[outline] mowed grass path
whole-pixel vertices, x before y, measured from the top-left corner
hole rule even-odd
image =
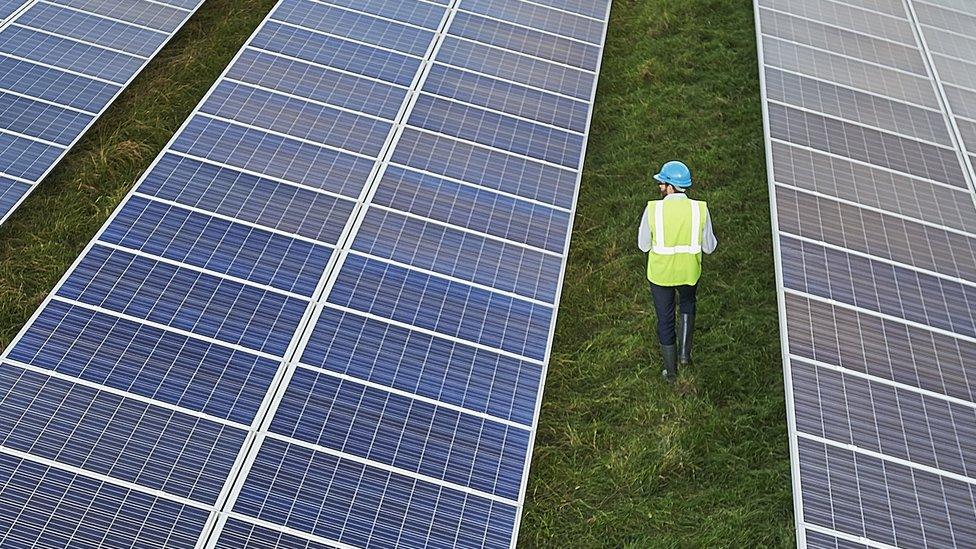
[[[575,227],[520,537],[521,545],[545,547],[728,547],[789,546],[793,540],[788,458],[751,2],[747,0],[615,0]],[[185,118],[273,4],[275,0],[208,0],[203,8],[4,226],[0,227],[0,345],[6,346]],[[688,160],[697,178],[696,197],[709,201],[720,244],[717,255],[707,258],[700,296],[695,365],[674,389],[660,382],[652,309],[643,276],[644,259],[635,247],[636,226],[644,201],[655,196],[648,177],[659,164],[674,157]]]
[[[614,0],[551,362],[549,369],[520,538],[524,545],[558,547],[783,547],[793,544],[792,502],[766,180],[752,3],[747,0]],[[678,157],[689,163],[696,179],[694,197],[709,201],[719,245],[716,255],[707,257],[700,290],[694,368],[686,371],[676,388],[667,387],[659,378],[659,352],[653,324],[653,309],[644,276],[645,258],[636,247],[637,224],[645,201],[657,197],[650,176],[661,163]]]

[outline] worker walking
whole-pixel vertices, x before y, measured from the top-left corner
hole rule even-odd
[[[648,253],[647,273],[657,318],[657,331],[661,346],[664,366],[662,373],[667,381],[672,382],[677,378],[678,365],[685,366],[690,365],[695,316],[697,284],[701,273],[702,253],[711,254],[717,246],[706,202],[689,199],[687,194],[692,185],[691,173],[684,163],[677,161],[666,162],[654,177],[658,183],[663,199],[648,202],[640,223],[638,245],[642,252]],[[680,357],[676,346],[675,313],[675,297],[677,293],[681,317],[680,330]]]

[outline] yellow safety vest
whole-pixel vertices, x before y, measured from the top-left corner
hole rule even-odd
[[[701,241],[708,213],[706,202],[687,199],[659,200],[648,202],[648,218],[652,225],[652,247],[648,257],[647,275],[648,280],[660,286],[696,285],[701,275],[702,252]]]

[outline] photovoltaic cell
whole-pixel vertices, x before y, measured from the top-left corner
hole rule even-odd
[[[974,20],[965,3],[948,1],[860,2],[757,0],[756,5],[781,322],[798,544],[802,547],[966,547],[976,543],[976,501],[973,497],[976,423],[975,371],[976,357],[976,225],[970,119],[976,99],[972,52]]]
[[[911,26],[907,24],[904,15],[904,9],[895,2],[854,2],[842,3],[831,0],[760,0],[759,6],[805,18],[837,28],[850,30],[865,36],[881,38],[897,43],[911,45],[915,44],[915,37]],[[892,15],[896,17],[885,17]]]
[[[204,341],[80,306],[53,300],[33,322],[39,329],[25,334],[8,356],[21,363],[57,372],[75,378],[223,419],[248,424],[253,421],[277,370],[278,362],[251,353]]]
[[[500,240],[406,216],[396,212],[372,208],[367,214],[352,246],[354,250],[376,257],[388,259],[517,294],[525,297],[551,302],[555,299],[556,285],[560,263],[558,256]]]
[[[349,256],[329,298],[330,303],[362,311],[380,317],[418,326],[438,333],[471,341],[538,360],[544,359],[548,329],[551,322],[552,309],[542,306],[386,263],[357,256]],[[427,316],[422,313],[427,310],[444,311],[442,316]]]
[[[437,56],[438,61],[467,70],[530,86],[535,88],[570,96],[582,100],[587,100],[594,83],[594,75],[575,67],[551,63],[539,58],[504,49],[493,48],[490,44],[464,40],[449,34],[443,42]]]
[[[829,83],[797,74],[766,67],[765,71],[767,99],[782,102],[789,101],[793,105],[870,126],[947,146],[953,146],[941,113]]]
[[[255,525],[241,520],[230,519],[224,527],[221,536],[217,541],[215,547],[219,549],[237,549],[241,547],[274,547],[284,549],[327,549],[333,546],[314,542],[298,536],[286,534],[276,530]]]
[[[8,18],[28,3],[29,0],[0,0],[0,22],[2,22]]]
[[[303,363],[373,383],[412,393],[459,407],[531,426],[535,407],[534,397],[541,379],[541,367],[533,362],[442,338],[426,333],[372,319],[363,315],[326,306],[316,324],[302,358]]]
[[[923,76],[927,73],[925,63],[920,51],[914,44],[904,45],[862,34],[782,12],[761,9],[759,16],[763,22],[763,31],[765,35],[773,36],[822,50],[859,59],[869,63],[880,65]]]
[[[171,0],[167,2],[154,2],[147,0],[116,0],[108,3],[102,0],[61,0],[60,4],[75,9],[152,28],[158,30],[171,33],[176,31],[185,20],[186,12],[197,4],[193,0]]]
[[[234,509],[243,514],[310,533],[322,539],[329,539],[356,546],[391,546],[420,547],[428,546],[489,547],[508,546],[516,517],[514,505],[496,502],[428,481],[418,480],[373,466],[282,441],[276,438],[268,438],[264,443]],[[269,494],[289,493],[289,497],[260,497]]]
[[[524,460],[528,445],[528,432],[429,403],[301,368],[293,376],[270,426],[271,432],[380,463],[511,499],[518,497]]]
[[[325,267],[331,254],[329,247],[291,238],[142,198],[136,196],[119,213],[115,224],[102,235],[105,242],[234,277],[243,278],[281,290],[307,296],[313,293],[320,273]]]
[[[409,86],[420,65],[420,60],[400,53],[345,40],[331,35],[317,33],[309,29],[293,27],[270,21],[263,26],[268,31],[254,38],[251,43],[252,47],[317,64],[324,65],[366,76],[402,86]]]
[[[350,39],[416,56],[423,56],[431,43],[433,35],[431,31],[366,15],[359,12],[329,5],[304,2],[300,0],[286,0],[275,11],[275,20],[292,24],[330,35]]]
[[[319,70],[313,65],[252,50],[243,50],[239,60],[228,74],[228,78],[290,94],[387,119],[395,117],[406,95],[406,89],[377,80],[366,80],[340,72]]]
[[[51,4],[40,4],[35,8],[30,10],[18,19],[17,24],[26,26],[86,42],[91,44],[113,49],[134,56],[148,57],[165,41],[166,35],[149,29]],[[187,2],[187,8],[193,7],[194,2]]]
[[[31,371],[5,365],[0,377],[0,444],[7,448],[175,495],[210,504],[216,501],[234,462],[246,432],[194,417]]]
[[[575,167],[581,157],[583,139],[581,135],[547,127],[523,120],[518,120],[481,109],[456,103],[427,95],[423,95],[418,98],[409,121],[414,126],[469,141],[569,167]]]
[[[488,108],[494,110],[579,132],[585,129],[588,110],[586,103],[563,97],[556,97],[534,89],[441,65],[433,65],[424,84],[424,90],[437,95]]]
[[[116,2],[81,0],[23,1],[0,1],[0,114],[0,177],[12,184],[4,185],[0,200],[0,223],[6,220],[19,203],[26,197],[194,12],[204,0],[175,0],[168,3],[145,0],[127,0]]]
[[[765,66],[775,67],[844,86],[919,106],[939,109],[939,103],[931,87],[931,82],[920,75],[906,73],[869,63],[853,58],[775,37],[763,35],[761,39]]]
[[[599,46],[602,41],[603,31],[599,17],[589,18],[566,11],[556,11],[537,4],[532,4],[515,0],[464,0],[458,4],[461,10],[533,28],[539,30],[587,42]]]
[[[205,525],[208,514],[205,510],[86,476],[0,453],[0,500],[4,511],[0,516],[0,543],[13,545],[32,544],[55,547],[99,547],[150,546],[192,549]]]
[[[465,38],[507,50],[518,52],[588,70],[594,70],[599,63],[600,53],[599,47],[572,41],[562,37],[553,37],[534,30],[512,25],[493,19],[460,12],[452,24],[452,34]]]
[[[394,167],[387,170],[378,186],[372,203],[448,224],[457,227],[491,235],[503,239],[554,252],[561,252],[566,240],[566,232],[569,216],[566,212],[503,195],[410,170]]]
[[[455,180],[465,181],[487,189],[496,190],[568,209],[572,204],[575,175],[573,171],[515,156],[474,144],[435,134],[427,133],[407,127],[391,157],[394,163],[445,176]]]
[[[26,504],[26,520],[12,524],[14,535],[34,542],[88,527],[111,536],[111,546],[139,545],[159,532],[180,530],[155,545],[222,547],[426,546],[509,547],[515,542],[524,494],[609,4],[573,1],[281,0],[3,356],[0,372],[0,459],[16,460],[85,482],[82,494],[109,517],[63,514],[60,532],[46,532],[47,515]],[[73,10],[35,12],[36,24],[135,56],[140,33],[115,32],[110,24],[67,32],[80,10],[112,22],[138,21],[141,30],[171,28],[172,2],[70,0]],[[61,139],[54,131],[100,97],[97,87],[68,80],[72,105],[45,111],[51,101],[5,107],[22,130]],[[101,505],[99,489],[112,491],[112,504]]]

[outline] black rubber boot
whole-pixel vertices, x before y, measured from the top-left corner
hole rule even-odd
[[[677,346],[672,344],[672,345],[661,345],[661,351],[663,362],[663,367],[662,374],[665,380],[671,383],[676,380],[678,371],[677,358]]]
[[[689,366],[693,363],[691,355],[693,342],[694,323],[695,315],[691,314],[681,314],[680,339],[680,351],[679,362],[681,366]]]

